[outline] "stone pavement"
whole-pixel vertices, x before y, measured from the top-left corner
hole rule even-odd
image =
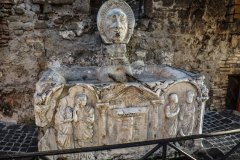
[[[224,131],[236,129],[240,129],[240,114],[238,115],[232,113],[232,111],[224,111],[219,113],[217,112],[210,112],[206,114],[205,113],[203,128],[203,133],[209,133],[219,131]],[[211,159],[215,159],[219,157],[222,157],[223,154],[225,154],[231,149],[238,143],[240,142],[240,134],[236,134],[234,135],[228,135],[217,137],[213,137],[204,139],[203,142],[204,147],[206,150],[209,157],[204,159],[204,160]],[[238,148],[238,149],[233,155],[227,159],[229,160],[240,160],[240,148]]]
[[[1,122],[0,125],[0,154],[8,153],[15,152],[13,153],[20,152],[30,152],[37,151],[37,128],[34,126],[16,124]],[[219,113],[217,112],[209,112],[205,114],[204,121],[203,133],[208,133],[218,131],[223,131],[235,129],[240,129],[240,115],[238,116],[234,114],[230,111],[224,111]],[[236,135],[232,135],[217,137],[208,138],[203,140],[204,147],[206,152],[199,157],[204,160],[211,160],[220,157],[225,153],[229,151],[233,146],[240,142],[240,134]],[[229,160],[240,160],[240,148],[228,159]]]
[[[37,128],[34,126],[24,125],[9,123],[0,122],[0,153],[7,152],[33,152],[38,150],[37,147],[37,141],[38,143],[37,134]]]

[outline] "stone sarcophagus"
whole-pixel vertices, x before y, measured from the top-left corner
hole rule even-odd
[[[70,68],[61,72],[60,67],[58,71],[50,69],[46,72],[37,84],[37,90],[35,94],[35,111],[36,123],[41,129],[39,145],[39,150],[43,151],[46,150],[65,149],[92,146],[123,143],[181,136],[201,133],[205,102],[208,98],[208,91],[203,82],[203,77],[199,75],[176,69],[169,66],[148,66],[141,69],[132,70],[134,76],[138,81],[133,80],[128,82],[121,83],[117,83],[113,81],[101,82],[93,77],[98,77],[97,73],[99,68]],[[194,145],[201,145],[201,141],[196,141]],[[134,158],[137,155],[131,154]],[[73,78],[72,74],[76,75]]]
[[[123,0],[109,0],[103,4],[99,11],[98,18],[98,26],[100,34],[103,40],[103,45],[105,57],[102,64],[98,67],[80,67],[76,66],[68,68],[64,66],[54,67],[45,72],[39,81],[36,85],[36,91],[34,97],[35,117],[36,123],[40,129],[38,146],[40,151],[64,149],[115,144],[132,142],[198,134],[202,132],[202,126],[205,103],[208,98],[208,90],[204,84],[204,76],[175,68],[170,66],[158,65],[147,66],[147,65],[135,66],[131,65],[125,55],[126,51],[126,45],[132,35],[135,21],[131,8]],[[137,159],[147,151],[146,147],[137,147],[139,148],[125,149],[120,151],[108,151],[85,153],[70,155],[64,155],[69,159],[133,159]],[[201,146],[201,141],[192,142],[192,146]],[[58,157],[50,157],[54,160]]]

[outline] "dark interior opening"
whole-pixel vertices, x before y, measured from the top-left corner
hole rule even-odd
[[[229,75],[228,80],[228,86],[226,100],[226,108],[229,109],[236,110],[240,111],[240,75]]]

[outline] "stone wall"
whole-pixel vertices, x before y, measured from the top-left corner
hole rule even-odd
[[[85,0],[0,0],[0,53],[1,57],[0,64],[0,119],[8,121],[28,122],[34,119],[32,99],[35,88],[35,84],[39,78],[42,72],[52,65],[66,64],[64,65],[95,66],[101,61],[101,40],[98,33],[96,23],[96,15],[91,12],[93,7],[94,1]],[[229,74],[240,74],[239,63],[238,59],[240,59],[239,36],[240,27],[236,24],[228,25],[224,23],[227,3],[225,0],[145,0],[145,16],[142,16],[137,22],[134,34],[128,45],[128,57],[132,63],[161,64],[168,64],[185,69],[189,71],[200,72],[206,76],[206,83],[210,90],[210,100],[208,106],[218,109],[224,108],[226,92]]]

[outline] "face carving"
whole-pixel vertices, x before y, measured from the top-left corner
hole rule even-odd
[[[87,102],[87,96],[84,94],[80,94],[80,95],[76,97],[76,101],[78,101],[75,103],[81,106],[86,106]]]
[[[128,23],[126,14],[120,9],[116,8],[109,10],[107,14],[106,23],[106,29],[105,27],[106,36],[114,43],[122,43],[124,39],[125,38],[128,31]]]
[[[178,102],[178,98],[177,94],[171,94],[170,97],[170,101],[173,103],[177,104]]]

